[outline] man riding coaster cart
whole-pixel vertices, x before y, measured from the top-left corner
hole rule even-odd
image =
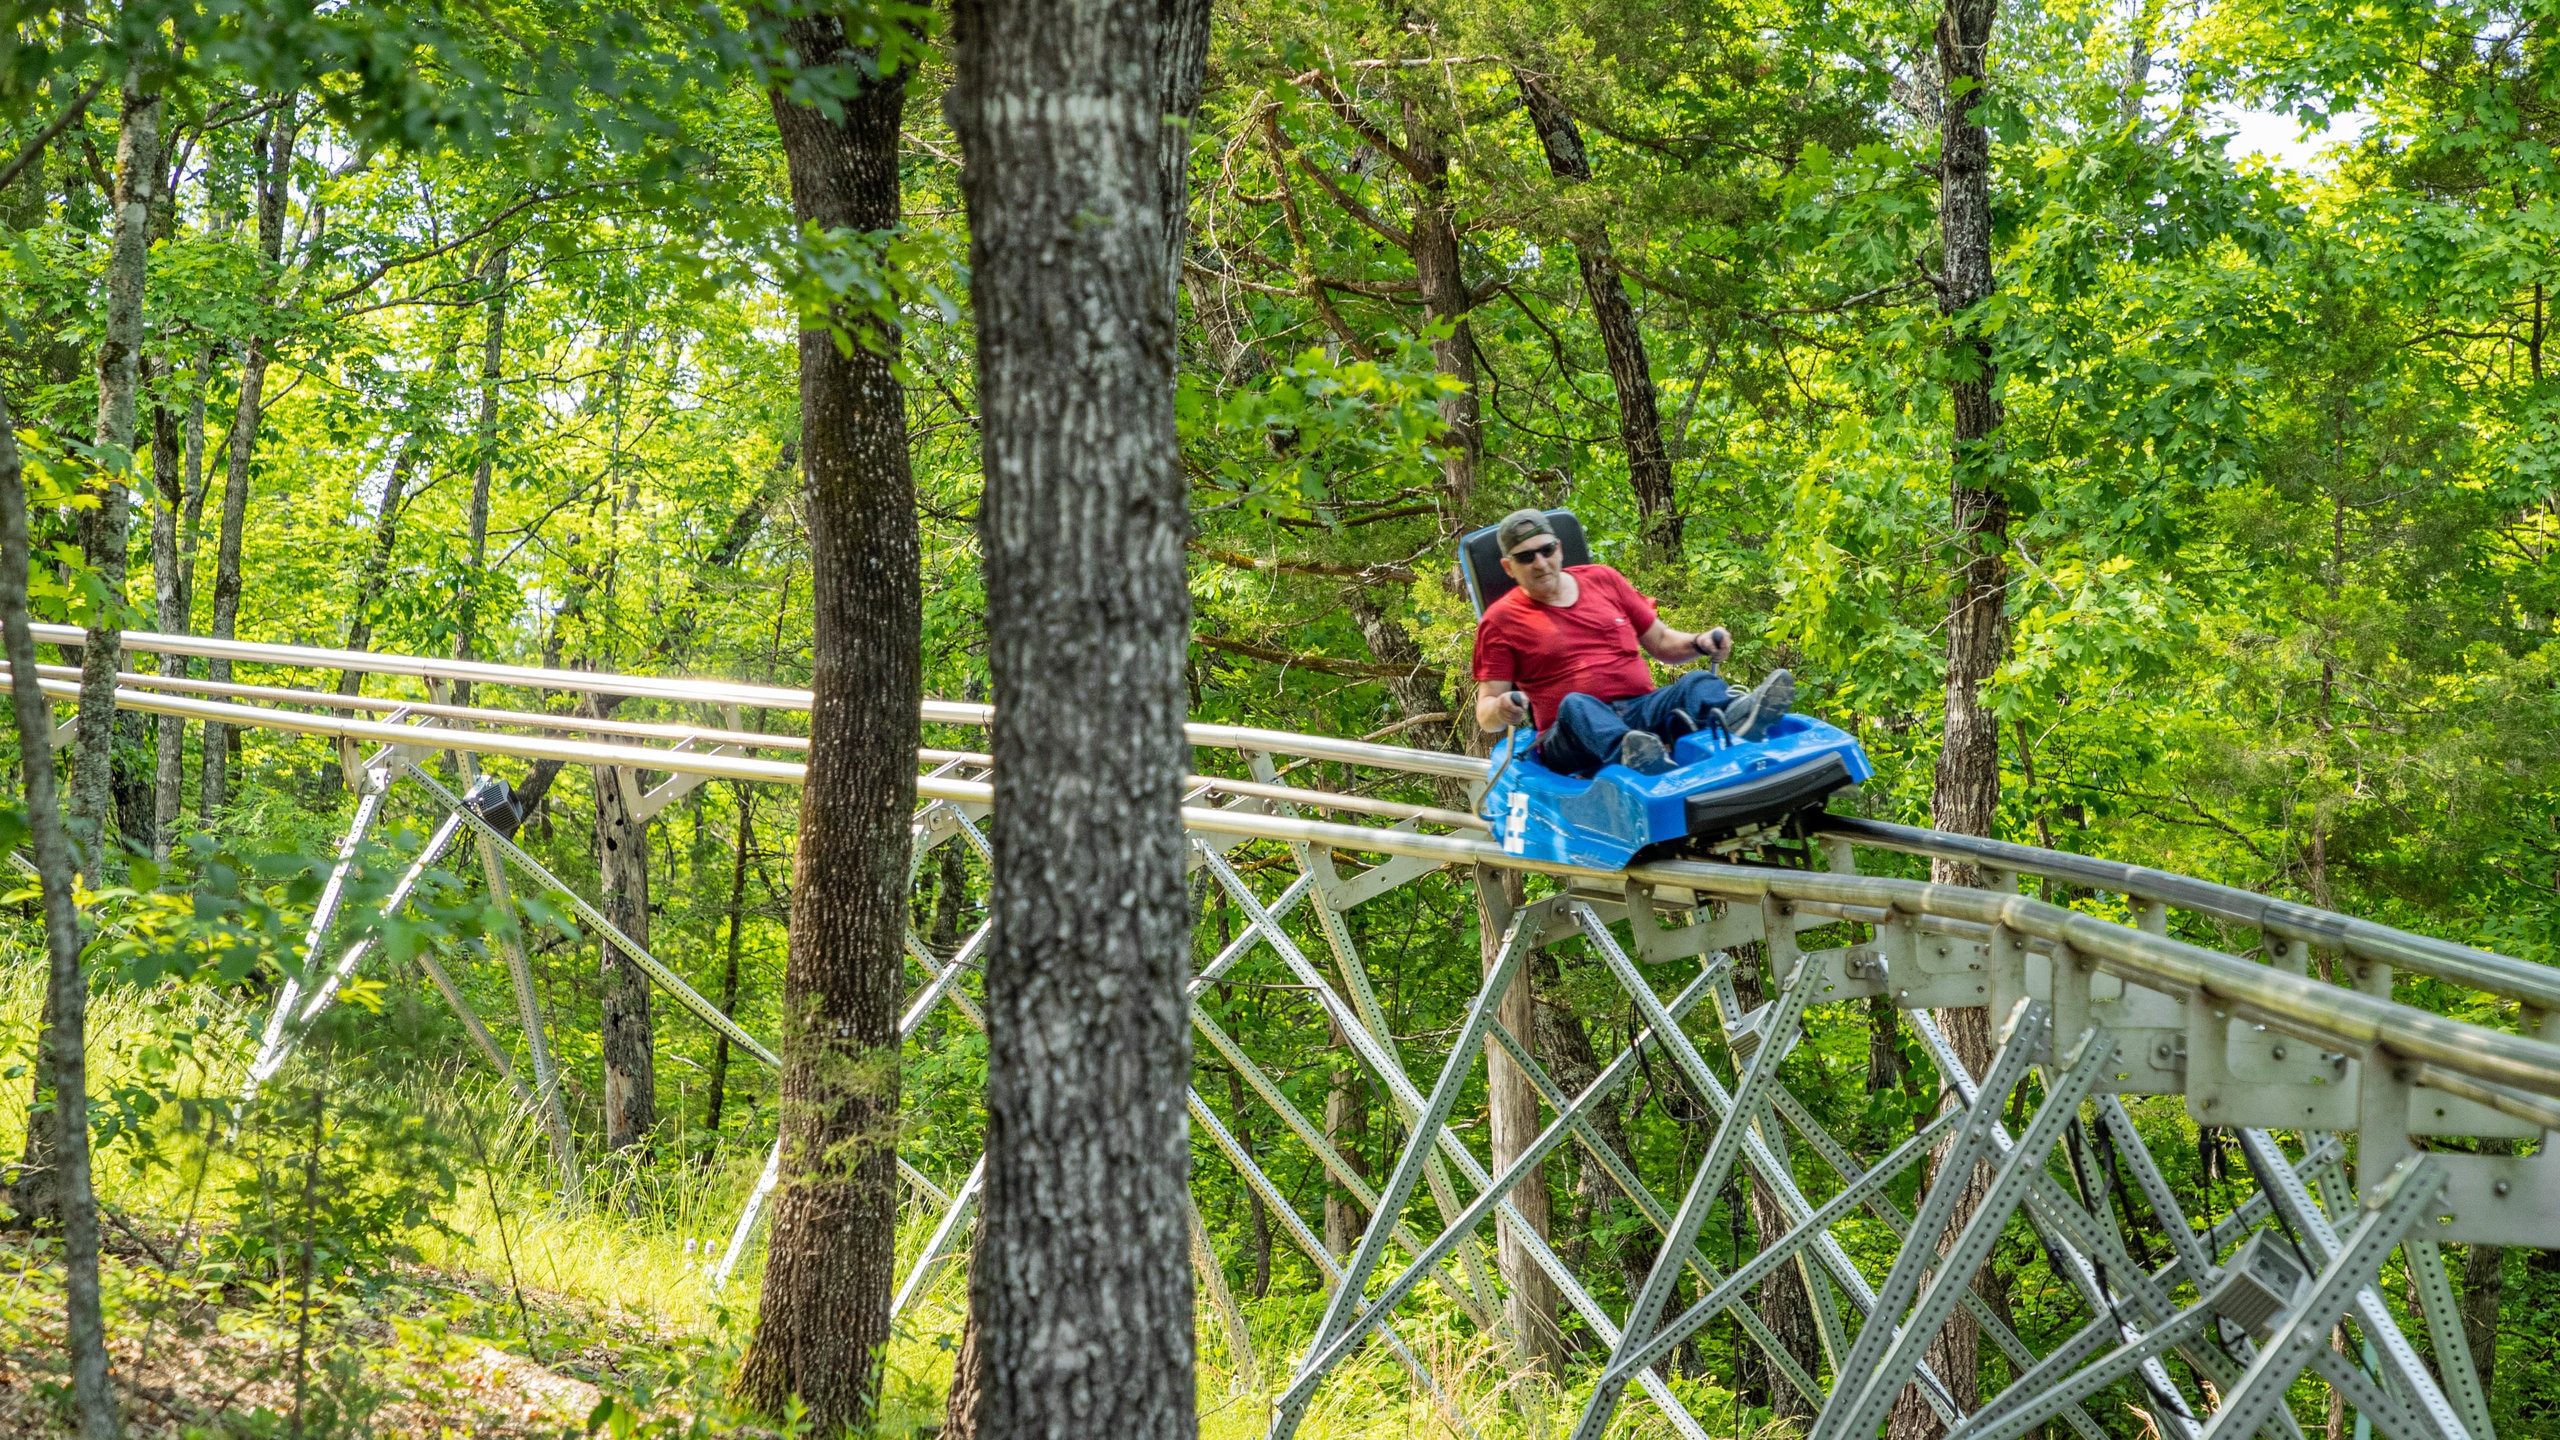
[[[1479,616],[1473,664],[1478,727],[1508,733],[1494,749],[1495,769],[1481,808],[1498,841],[1512,854],[1616,870],[1640,854],[1695,848],[1732,848],[1731,842],[1782,829],[1873,772],[1856,741],[1828,723],[1791,713],[1796,685],[1788,670],[1774,670],[1748,691],[1737,691],[1712,668],[1731,653],[1731,636],[1720,626],[1697,634],[1671,630],[1650,601],[1612,567],[1590,563],[1582,528],[1571,512],[1522,510],[1463,538],[1461,569]],[[1656,688],[1644,654],[1669,665],[1706,659],[1711,665]]]

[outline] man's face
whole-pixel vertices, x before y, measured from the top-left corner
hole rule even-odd
[[[1563,565],[1560,542],[1552,535],[1535,535],[1517,542],[1505,555],[1502,562],[1503,569],[1518,585],[1536,595],[1543,595],[1554,589],[1561,576]]]

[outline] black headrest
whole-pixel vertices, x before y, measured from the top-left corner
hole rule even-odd
[[[1493,601],[1516,587],[1516,583],[1502,567],[1503,553],[1497,539],[1498,523],[1466,534],[1461,540],[1461,575],[1479,617]],[[1576,515],[1567,510],[1558,509],[1542,512],[1562,548],[1562,562],[1566,567],[1591,564],[1588,542]]]

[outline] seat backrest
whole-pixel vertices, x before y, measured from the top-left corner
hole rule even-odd
[[[1460,570],[1466,587],[1478,617],[1500,596],[1517,587],[1516,583],[1502,567],[1503,554],[1496,537],[1497,525],[1474,530],[1461,538]],[[1568,510],[1556,509],[1542,512],[1562,548],[1561,560],[1567,567],[1592,563],[1587,539],[1577,517]]]

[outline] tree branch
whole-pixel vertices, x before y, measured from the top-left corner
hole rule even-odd
[[[28,142],[0,174],[0,190],[4,190],[18,179],[21,173],[39,157],[47,145],[84,114],[105,83],[104,77],[93,81],[63,109],[47,127]]]
[[[1343,189],[1321,168],[1301,152],[1294,157],[1299,169],[1308,176],[1351,216],[1396,247],[1408,251],[1412,248],[1413,238],[1409,232],[1401,232],[1388,225],[1362,202],[1351,196]]]
[[[1384,130],[1366,117],[1349,97],[1323,71],[1310,71],[1295,78],[1295,82],[1316,92],[1355,133],[1393,160],[1420,185],[1431,187],[1437,183],[1436,178],[1418,157],[1388,137]]]
[[[1231,567],[1251,571],[1314,575],[1374,582],[1413,583],[1417,577],[1409,566],[1388,562],[1365,566],[1336,562],[1282,559],[1265,559],[1236,552],[1214,549],[1194,538],[1187,547],[1199,555]]]
[[[1314,672],[1357,678],[1399,679],[1415,675],[1441,675],[1439,667],[1427,665],[1399,666],[1344,660],[1326,656],[1293,653],[1218,636],[1194,634],[1192,640],[1205,648]]]

